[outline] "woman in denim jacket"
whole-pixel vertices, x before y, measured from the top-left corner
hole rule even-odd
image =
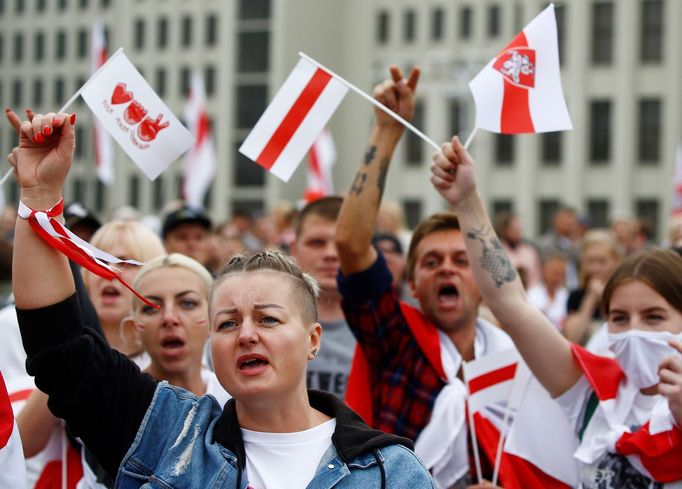
[[[72,432],[83,440],[111,475],[117,475],[116,487],[179,488],[308,488],[433,487],[432,479],[412,451],[408,440],[370,429],[357,415],[332,395],[306,389],[306,364],[316,356],[321,344],[321,326],[316,321],[316,285],[283,254],[267,252],[232,259],[214,285],[209,304],[212,353],[217,376],[224,387],[235,397],[222,408],[211,396],[197,396],[144,374],[123,355],[113,350],[83,323],[72,276],[66,258],[43,241],[23,218],[16,225],[13,281],[18,317],[28,358],[26,367],[40,389],[48,393],[50,410],[67,421]],[[17,169],[22,203],[34,210],[47,210],[59,201],[75,148],[74,129],[75,115],[49,113],[22,124]]]

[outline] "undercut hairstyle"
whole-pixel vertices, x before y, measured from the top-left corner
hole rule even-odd
[[[300,237],[306,219],[311,216],[317,216],[331,222],[336,222],[343,202],[343,198],[339,196],[327,196],[309,203],[300,212],[295,223],[295,233],[297,238]]]
[[[607,316],[610,308],[610,302],[615,290],[621,285],[633,280],[639,280],[652,288],[666,300],[673,308],[682,313],[682,257],[673,250],[654,248],[626,258],[616,270],[605,286],[602,296],[602,308]]]
[[[436,232],[454,230],[460,230],[460,225],[457,216],[451,212],[441,212],[432,215],[420,223],[414,230],[410,244],[407,257],[407,276],[408,280],[413,280],[416,263],[416,251],[419,244],[425,237]]]
[[[303,272],[298,266],[293,258],[279,251],[262,250],[249,256],[239,254],[234,256],[227,262],[214,281],[209,298],[209,309],[211,308],[214,292],[223,281],[232,274],[265,271],[269,270],[286,274],[293,286],[293,295],[297,300],[303,320],[307,324],[317,323],[317,300],[319,293],[319,285],[313,277]]]

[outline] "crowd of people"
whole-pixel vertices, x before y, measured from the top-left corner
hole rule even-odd
[[[22,441],[30,487],[230,487],[260,489],[317,487],[458,488],[497,487],[682,488],[682,258],[676,251],[653,244],[645,226],[621,216],[610,229],[593,229],[570,208],[559,208],[550,231],[533,242],[523,238],[521,216],[504,212],[490,220],[476,185],[475,162],[456,137],[434,155],[430,180],[450,210],[436,213],[409,230],[395,205],[382,199],[392,158],[406,127],[377,108],[369,139],[358,165],[358,182],[343,196],[322,197],[298,209],[286,203],[259,217],[240,212],[224,223],[214,223],[204,210],[172,204],[156,226],[127,210],[104,224],[80,205],[59,206],[76,144],[73,114],[28,114],[24,122],[11,110],[5,112],[20,144],[8,157],[21,191],[21,209],[28,209],[13,227],[3,224],[0,270],[11,268],[12,296],[0,314],[0,365]],[[507,457],[498,462],[495,450],[502,428],[480,417],[473,435],[461,365],[516,348],[550,401],[558,405],[575,436],[558,443],[575,444],[575,476],[571,483]],[[35,212],[48,211],[82,239],[115,257],[145,265],[119,264],[120,283],[77,266],[36,232]],[[409,122],[414,115],[419,68],[405,75],[393,66],[389,78],[375,88],[374,97]],[[547,434],[531,429],[514,433],[543,449]],[[681,244],[673,231],[668,248]]]

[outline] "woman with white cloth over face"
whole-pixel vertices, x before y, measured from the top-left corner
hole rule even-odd
[[[316,289],[313,282],[289,258],[278,252],[261,252],[250,258],[234,257],[214,284],[209,303],[212,352],[217,378],[234,397],[222,408],[212,396],[199,396],[141,373],[131,361],[84,328],[67,259],[38,236],[25,219],[17,219],[13,273],[18,317],[28,358],[27,365],[38,386],[49,394],[49,406],[84,442],[111,475],[117,475],[116,487],[250,488],[343,488],[372,487],[410,488],[433,487],[432,479],[411,450],[411,441],[369,428],[356,414],[331,394],[306,389],[306,365],[321,348],[321,328],[316,319]],[[22,124],[18,170],[22,204],[36,212],[51,209],[61,198],[61,191],[73,157],[75,116],[51,113]]]
[[[458,213],[475,276],[484,299],[512,339],[535,376],[566,411],[582,441],[575,455],[581,463],[581,484],[586,488],[630,487],[635,488],[682,487],[682,305],[682,260],[676,253],[665,250],[652,250],[627,259],[615,272],[605,287],[602,305],[607,315],[610,347],[616,359],[596,356],[563,338],[544,315],[527,301],[522,286],[491,225],[476,185],[474,161],[456,137],[435,154],[431,168],[433,185]]]

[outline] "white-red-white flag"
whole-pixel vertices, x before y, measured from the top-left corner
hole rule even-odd
[[[215,152],[211,128],[206,109],[206,97],[203,76],[199,71],[195,71],[192,75],[189,98],[184,113],[184,117],[189,129],[194,136],[195,142],[186,155],[183,171],[182,194],[186,203],[196,208],[203,208],[204,197],[210,186],[215,173]]]
[[[284,181],[288,181],[291,176],[322,130],[348,91],[347,87],[327,71],[302,57],[239,149],[239,151]]]
[[[309,152],[307,172],[307,181],[304,198],[308,202],[333,194],[334,190],[332,172],[332,168],[336,160],[337,155],[333,139],[329,130],[325,127],[313,144]]]
[[[180,122],[154,91],[121,50],[118,50],[86,83],[81,91],[81,96],[105,128],[147,177],[153,180],[180,156],[192,146],[194,139],[192,135]]]
[[[26,468],[21,441],[18,428],[15,421],[11,404],[5,383],[1,372],[0,374],[0,487],[7,488],[16,488],[21,489],[27,487],[27,481]]]
[[[510,349],[493,355],[487,355],[480,358],[463,364],[463,373],[468,392],[468,408],[473,413],[479,412],[486,407],[496,403],[509,403],[517,367],[520,357],[517,350]]]
[[[535,133],[573,129],[564,97],[561,83],[556,19],[553,4],[550,4],[517,35],[496,57],[491,60],[469,84],[476,106],[476,127],[493,132],[509,134],[524,133]]]
[[[673,180],[672,214],[682,214],[682,143],[678,145],[676,153],[675,172]]]
[[[102,125],[100,121],[96,118],[93,125],[94,139],[94,148],[97,176],[105,185],[111,185],[114,180],[114,174],[113,147],[111,138]],[[91,73],[95,73],[106,62],[107,56],[107,51],[106,42],[103,25],[100,21],[95,21],[92,30],[91,63]]]

